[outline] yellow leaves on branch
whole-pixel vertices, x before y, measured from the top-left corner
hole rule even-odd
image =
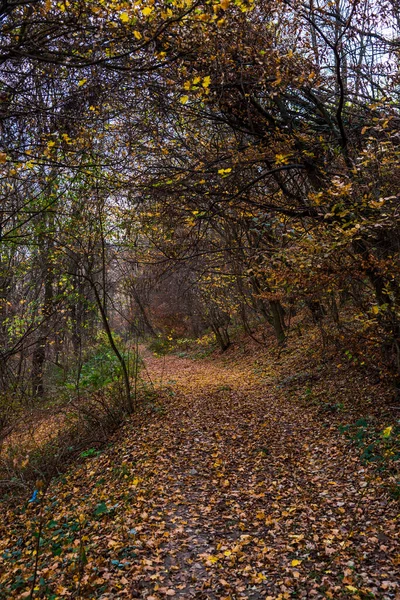
[[[119,18],[122,23],[127,24],[131,22],[135,22],[135,17],[132,17],[128,12],[124,11],[125,12],[120,13]],[[154,7],[150,6],[146,6],[140,9],[142,13],[141,14],[146,17],[150,16],[153,12],[154,11]],[[141,35],[138,31],[134,31],[134,35],[137,39],[141,39]]]
[[[222,176],[226,176],[228,174],[232,171],[232,168],[227,168],[225,169],[220,169],[218,170],[218,174]]]
[[[282,164],[284,165],[289,163],[290,155],[288,154],[276,154],[275,157],[275,164],[279,165]]]
[[[61,12],[65,12],[68,7],[70,7],[70,2],[67,0],[65,2],[61,2],[57,3],[57,6]]]
[[[211,77],[206,75],[203,79],[199,76],[195,76],[192,80],[188,80],[184,82],[183,87],[186,91],[190,91],[204,90],[206,94],[209,92],[209,88],[211,83]]]
[[[309,200],[311,201],[318,206],[320,205],[323,200],[324,195],[323,192],[320,192],[316,193],[310,193],[308,196]]]

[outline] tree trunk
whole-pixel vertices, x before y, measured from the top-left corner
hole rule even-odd
[[[43,319],[41,326],[42,333],[36,343],[32,358],[32,370],[31,374],[32,390],[33,396],[39,398],[43,397],[45,392],[44,377],[44,372],[46,359],[48,339],[50,329],[50,325],[49,321],[51,317],[53,309],[53,275],[49,264],[47,252],[44,260],[43,269],[45,281],[44,282]]]
[[[283,344],[285,341],[284,318],[283,317],[283,309],[279,300],[270,301],[270,310],[271,314],[270,321],[274,329],[275,334],[279,343],[279,344]]]

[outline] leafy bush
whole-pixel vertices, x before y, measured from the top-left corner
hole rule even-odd
[[[0,456],[0,492],[16,496],[19,490],[23,492],[32,487],[32,483],[37,480],[47,483],[54,477],[65,471],[69,464],[77,458],[90,458],[108,441],[109,437],[124,421],[126,414],[126,399],[121,366],[113,351],[108,346],[106,340],[100,339],[96,349],[74,376],[70,374],[69,379],[64,388],[72,390],[67,403],[59,403],[57,409],[51,413],[50,427],[45,428],[46,418],[42,423],[40,418],[27,418],[23,427],[16,427],[10,440]],[[7,436],[10,427],[18,421],[16,415],[27,416],[23,411],[17,412],[15,405],[7,398],[2,402],[0,397],[0,449],[2,429]],[[123,357],[128,361],[128,353]],[[78,390],[84,393],[75,394]]]
[[[173,347],[173,340],[171,336],[165,337],[160,335],[152,339],[147,348],[157,356],[161,356],[167,354],[172,351]]]
[[[97,391],[112,383],[122,378],[122,370],[120,362],[113,351],[106,342],[102,342],[97,348],[94,354],[87,359],[82,366],[79,373],[75,372],[72,377],[70,376],[66,385],[68,389],[74,390],[78,388],[91,392]],[[127,352],[121,351],[121,354],[128,364],[129,357]]]

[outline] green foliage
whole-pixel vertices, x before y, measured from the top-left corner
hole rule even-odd
[[[79,371],[79,375],[75,372],[66,384],[67,388],[74,390],[78,388],[91,392],[99,390],[112,383],[121,379],[122,375],[122,370],[120,362],[106,341],[101,341],[100,345],[96,348],[94,352],[84,363]],[[129,361],[129,355],[127,351],[120,351],[127,364]]]
[[[100,516],[107,514],[108,514],[109,510],[105,502],[103,501],[96,506],[96,507],[93,514],[97,517]]]
[[[171,352],[173,348],[173,341],[171,336],[167,337],[160,335],[152,339],[147,348],[157,356],[165,355]]]
[[[397,482],[391,485],[390,490],[391,495],[395,500],[400,501],[400,481]]]
[[[374,463],[380,471],[396,472],[396,468],[400,460],[400,420],[396,425],[391,425],[383,429],[373,419],[363,418],[359,418],[354,424],[340,425],[338,430],[347,437],[360,451],[361,460],[363,464]],[[400,495],[398,488],[399,484],[394,484],[393,492],[392,496]]]
[[[102,453],[101,452],[95,448],[90,448],[87,450],[83,451],[80,455],[81,458],[88,458],[92,457],[97,456]]]
[[[121,367],[113,351],[109,348],[101,348],[101,349],[82,366],[79,382],[81,387],[96,390],[101,388],[117,379],[121,376]]]

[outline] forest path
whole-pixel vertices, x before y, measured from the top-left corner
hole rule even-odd
[[[41,530],[35,597],[113,600],[161,600],[168,598],[211,600],[318,598],[399,600],[400,562],[399,505],[389,498],[376,471],[361,465],[357,449],[350,447],[333,422],[295,394],[291,395],[279,383],[278,360],[266,360],[264,365],[240,348],[231,353],[197,361],[173,356],[157,358],[145,350],[142,377],[149,377],[157,393],[149,396],[143,410],[126,422],[103,451],[87,453],[87,457],[51,484],[45,495],[3,511],[0,541],[0,600],[29,598],[36,561],[37,535]],[[291,370],[285,357],[283,369],[286,377]]]
[[[271,379],[261,384],[255,370],[222,359],[197,361],[171,356],[156,358],[146,350],[144,357],[146,368],[155,386],[168,384],[170,391],[164,402],[165,414],[147,430],[141,432],[143,447],[154,447],[151,482],[156,485],[157,493],[152,490],[140,535],[154,544],[147,571],[137,573],[133,589],[138,597],[158,598],[169,597],[214,599],[259,598],[400,598],[398,583],[400,574],[398,506],[384,498],[376,474],[361,466],[358,456],[347,447],[335,426],[323,425],[314,412],[294,402],[282,401]]]

